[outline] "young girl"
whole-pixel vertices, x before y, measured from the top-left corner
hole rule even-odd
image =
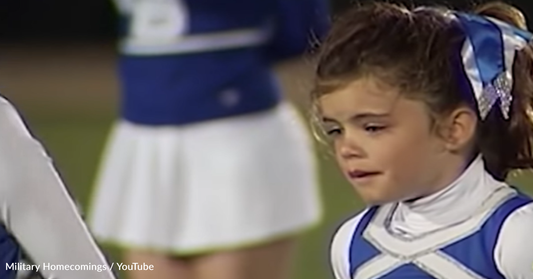
[[[331,249],[331,261],[336,279],[399,278],[499,279],[533,278],[533,243],[530,235],[533,230],[533,205],[532,200],[504,182],[510,170],[533,167],[532,145],[533,127],[531,118],[533,98],[533,50],[530,44],[531,34],[523,30],[525,23],[520,11],[501,3],[491,3],[480,7],[470,14],[438,8],[419,8],[412,10],[390,4],[372,4],[354,8],[336,22],[323,46],[317,72],[318,77],[314,98],[323,129],[334,148],[337,161],[345,176],[368,205],[367,209],[342,225],[335,235]]]
[[[0,96],[0,168],[0,279],[14,279],[19,272],[31,269],[45,278],[66,279],[115,279],[110,266],[105,259],[101,251],[94,241],[81,217],[75,204],[68,194],[51,161],[41,144],[31,135],[13,106],[4,98]],[[22,251],[29,258],[34,266],[29,266],[20,262]]]

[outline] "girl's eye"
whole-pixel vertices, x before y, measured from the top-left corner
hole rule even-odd
[[[332,136],[338,135],[342,132],[340,128],[329,128],[331,129],[327,129],[326,132],[327,135]]]
[[[370,133],[374,133],[379,132],[385,129],[387,127],[383,125],[369,124],[370,125],[365,125],[364,128],[365,131]]]

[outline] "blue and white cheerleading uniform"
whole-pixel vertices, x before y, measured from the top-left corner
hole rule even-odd
[[[343,224],[337,232],[331,245],[331,262],[336,279],[394,279],[399,278],[484,279],[524,279],[533,278],[533,244],[530,240],[533,229],[533,203],[531,198],[520,193],[505,183],[494,180],[490,174],[486,172],[481,158],[477,158],[463,174],[453,183],[439,192],[411,203],[397,203],[369,208]]]
[[[303,54],[313,42],[322,37],[328,26],[327,1],[267,0],[255,1],[187,0],[157,0],[131,1],[117,1],[122,20],[123,37],[120,42],[119,72],[122,88],[121,118],[114,128],[98,178],[91,213],[91,227],[100,240],[128,247],[145,247],[181,254],[246,245],[298,232],[318,222],[321,214],[312,142],[296,111],[284,100],[271,67],[276,62]]]

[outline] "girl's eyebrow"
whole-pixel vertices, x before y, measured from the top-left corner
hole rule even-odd
[[[357,121],[361,121],[366,119],[370,119],[383,118],[390,116],[390,113],[376,113],[367,112],[363,113],[360,113],[356,114],[351,117],[350,116],[350,120]],[[323,122],[338,122],[335,119],[323,116],[322,119]]]

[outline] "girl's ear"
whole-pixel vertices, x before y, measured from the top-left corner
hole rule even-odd
[[[469,149],[475,138],[478,119],[476,112],[465,106],[460,106],[442,119],[438,128],[439,135],[441,136],[444,141],[446,150],[455,153]]]

